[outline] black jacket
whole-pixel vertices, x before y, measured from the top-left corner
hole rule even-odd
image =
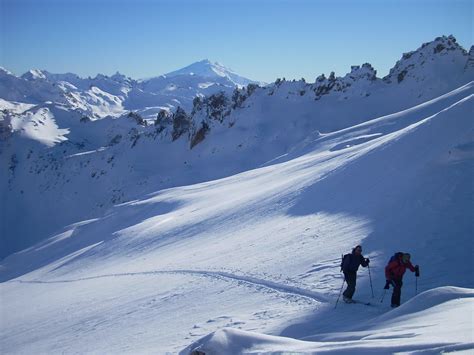
[[[346,254],[343,259],[342,266],[342,271],[345,272],[356,272],[361,264],[364,268],[365,267],[369,266],[362,254],[358,256],[356,255],[354,251],[350,254]]]

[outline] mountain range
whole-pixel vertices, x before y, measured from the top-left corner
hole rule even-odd
[[[93,120],[109,116],[116,117],[133,110],[146,118],[155,118],[157,113],[162,109],[167,110],[174,109],[178,106],[188,109],[192,104],[192,99],[196,96],[206,96],[219,91],[230,92],[236,87],[241,87],[251,83],[258,83],[237,75],[231,70],[217,63],[212,63],[208,60],[202,60],[180,70],[167,74],[143,80],[132,79],[118,72],[110,77],[100,74],[93,78],[82,78],[73,73],[59,74],[52,74],[47,71],[34,69],[27,72],[20,77],[14,75],[4,68],[0,68],[0,97],[5,100],[35,105],[50,102],[63,106],[70,110],[76,110]]]

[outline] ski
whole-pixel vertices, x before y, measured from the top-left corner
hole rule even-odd
[[[353,303],[358,304],[367,305],[365,306],[370,306],[373,304],[370,302],[361,301],[357,300],[353,300]]]
[[[372,305],[371,302],[368,302],[352,299],[348,300],[344,300],[344,303],[349,304],[359,304],[368,305],[366,306]]]

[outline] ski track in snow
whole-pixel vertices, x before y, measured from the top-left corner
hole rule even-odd
[[[227,272],[199,270],[155,270],[151,271],[134,272],[122,273],[118,273],[99,275],[74,279],[56,280],[49,281],[33,280],[12,280],[7,282],[46,284],[67,283],[84,281],[103,278],[135,276],[141,276],[165,274],[177,274],[194,275],[204,277],[209,277],[217,279],[224,279],[231,280],[250,285],[258,289],[262,287],[280,293],[284,293],[322,303],[325,302],[329,302],[329,298],[321,293],[305,289],[299,287],[281,284],[273,281],[258,278],[250,276],[238,275]]]

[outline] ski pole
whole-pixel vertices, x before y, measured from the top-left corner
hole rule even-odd
[[[374,298],[374,293],[372,281],[370,267],[371,266],[367,265],[369,273],[370,283],[372,295],[372,298]]]
[[[335,310],[338,304],[338,302],[342,293],[343,288],[345,281],[345,277],[344,277],[338,297],[334,308]]]
[[[380,302],[381,303],[383,303],[384,298],[387,290],[385,289],[384,288]]]
[[[418,278],[420,275],[419,267],[420,266],[416,265],[415,270],[415,280],[416,278],[415,287],[415,295],[417,295],[418,283]]]

